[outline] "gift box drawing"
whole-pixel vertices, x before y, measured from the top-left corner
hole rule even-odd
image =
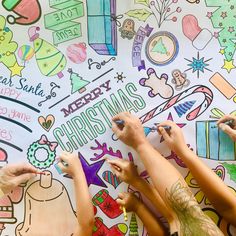
[[[235,144],[228,135],[221,130],[216,125],[217,121],[200,121],[196,122],[196,139],[197,155],[200,157],[209,159],[213,160],[228,161],[232,161],[236,160],[236,153],[235,155],[236,146]]]
[[[98,54],[103,55],[117,55],[117,23],[115,19],[116,15],[116,0],[87,0],[88,27],[88,43]]]

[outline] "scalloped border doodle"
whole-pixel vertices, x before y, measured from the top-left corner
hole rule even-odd
[[[153,34],[147,42],[145,52],[146,50],[146,55],[149,61],[155,65],[160,66],[164,66],[169,64],[175,60],[178,54],[179,50],[179,44],[177,39],[172,33],[165,31],[160,31],[160,32]]]
[[[174,105],[175,105],[185,98],[197,93],[203,93],[204,97],[203,101],[200,105],[190,112],[188,114],[186,118],[190,121],[195,119],[205,112],[205,110],[209,107],[212,102],[213,98],[213,94],[211,90],[207,87],[202,85],[196,85],[188,89],[173,97],[167,101],[159,105],[148,112],[141,117],[140,116],[140,120],[143,124],[150,120],[156,116],[167,110]]]
[[[53,163],[55,161],[56,155],[56,149],[58,145],[58,143],[56,142],[50,142],[45,135],[42,135],[40,139],[40,140],[37,141],[32,143],[29,147],[27,153],[27,158],[31,164],[37,168],[41,169],[45,169],[50,167]],[[44,149],[47,153],[48,154],[46,159],[42,161],[37,159],[36,154],[36,153],[38,149]]]

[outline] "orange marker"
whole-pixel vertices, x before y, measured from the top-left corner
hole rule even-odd
[[[44,175],[45,175],[45,172],[35,172],[35,174]]]

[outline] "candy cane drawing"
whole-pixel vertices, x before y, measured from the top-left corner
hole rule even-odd
[[[185,98],[197,93],[203,93],[205,97],[203,102],[191,112],[189,112],[186,118],[190,121],[195,119],[199,116],[209,107],[212,102],[213,98],[213,94],[211,90],[207,87],[202,85],[197,85],[188,89],[177,95],[165,102],[159,105],[141,117],[140,118],[142,124],[145,123],[161,113],[165,111]]]

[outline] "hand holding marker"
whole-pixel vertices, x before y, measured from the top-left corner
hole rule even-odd
[[[123,127],[125,123],[124,120],[117,120],[114,122],[118,125],[123,125]],[[171,128],[171,126],[159,126],[165,129],[167,131],[169,131]],[[152,130],[154,130],[158,131],[158,128],[152,128]]]

